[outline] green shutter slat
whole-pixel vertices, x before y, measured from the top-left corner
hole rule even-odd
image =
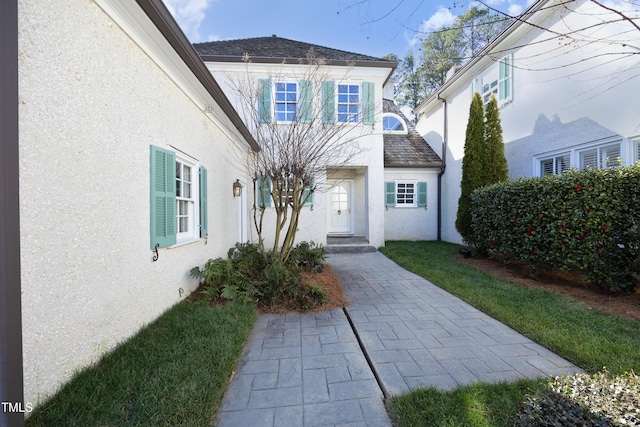
[[[313,201],[314,195],[312,192],[310,195],[310,190],[313,186],[314,182],[312,178],[309,183],[305,187],[303,193],[303,200],[307,200],[304,202],[304,206],[313,206]]]
[[[363,82],[363,123],[366,125],[370,125],[374,124],[375,118],[375,84],[371,82]]]
[[[426,207],[427,205],[427,182],[418,182],[417,184],[418,196],[418,206],[421,207]]]
[[[176,201],[175,184],[176,180],[175,175],[175,153],[152,145],[150,155],[150,245],[153,250],[158,243],[160,248],[176,244]]]
[[[313,93],[312,85],[311,81],[307,80],[300,80],[299,85],[300,90],[299,107],[299,122],[301,123],[308,124],[312,122],[313,116],[313,104],[312,99]]]
[[[259,177],[257,181],[257,189],[256,191],[258,200],[257,201],[257,205],[259,208],[266,207],[270,207],[271,205],[270,182],[271,182],[269,177],[265,178]]]
[[[385,206],[392,206],[392,207],[396,205],[395,182],[385,182]]]
[[[331,124],[335,123],[335,81],[324,81],[322,87],[322,118],[323,124]]]
[[[258,82],[258,121],[261,123],[268,123],[272,121],[271,102],[272,95],[271,94],[271,79],[260,79]]]
[[[208,236],[208,211],[207,188],[207,176],[208,178],[207,170],[204,166],[200,166],[199,173],[199,180],[200,198],[199,202],[200,210],[200,237],[204,237]]]
[[[511,74],[512,69],[511,64],[511,55],[505,57],[499,61],[499,78],[500,84],[498,97],[500,101],[510,99],[511,95],[511,87],[513,78]]]

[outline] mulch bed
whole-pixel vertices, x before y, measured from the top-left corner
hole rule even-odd
[[[470,265],[482,270],[500,279],[510,281],[523,286],[533,287],[550,291],[570,297],[600,311],[616,314],[626,318],[640,322],[640,293],[638,288],[635,292],[629,292],[613,294],[597,286],[586,283],[575,273],[556,270],[546,270],[541,272],[534,278],[530,267],[524,264],[512,261],[505,263],[497,260],[480,257],[465,258],[460,255],[455,255],[456,261]]]

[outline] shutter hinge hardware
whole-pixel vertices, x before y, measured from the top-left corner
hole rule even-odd
[[[159,256],[159,254],[158,249],[160,245],[158,242],[155,246],[153,251],[155,252],[155,253],[152,259],[154,262],[158,260]]]

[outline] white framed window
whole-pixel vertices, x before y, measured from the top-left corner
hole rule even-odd
[[[579,152],[580,165],[580,169],[592,168],[605,169],[618,166],[621,164],[621,151],[620,144],[618,141],[617,143],[590,148]]]
[[[634,138],[632,140],[633,160],[634,164],[639,162],[640,160],[640,138]]]
[[[570,169],[570,153],[561,153],[563,154],[556,155],[550,158],[540,160],[540,176],[549,175],[560,175],[564,172]]]
[[[275,103],[275,117],[277,122],[292,122],[296,120],[298,105],[298,84],[289,82],[276,82],[274,86]]]
[[[338,91],[337,112],[338,122],[360,122],[361,102],[360,85],[356,84],[338,84]]]
[[[493,94],[496,98],[500,107],[509,103],[513,98],[513,55],[510,54],[503,57],[495,64],[490,67],[481,75],[472,81],[471,88],[471,96],[476,92],[480,94],[485,107]]]
[[[396,181],[396,206],[399,207],[404,206],[408,206],[412,207],[416,206],[416,181]]]
[[[385,113],[383,116],[383,132],[390,133],[400,133],[404,134],[408,133],[406,124],[403,119],[399,116],[395,114],[391,113]]]
[[[175,166],[176,172],[176,239],[178,243],[198,238],[200,236],[196,232],[198,221],[198,210],[195,208],[198,203],[198,186],[197,173],[198,169],[195,163],[177,155],[176,158]]]
[[[180,152],[151,145],[150,174],[150,212],[151,248],[172,246],[178,244],[191,242],[208,235],[207,175],[207,169],[196,161]]]

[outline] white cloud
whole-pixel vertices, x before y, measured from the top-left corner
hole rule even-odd
[[[426,33],[434,31],[442,28],[442,27],[451,25],[454,21],[456,17],[450,11],[450,10],[442,6],[440,6],[437,12],[431,16],[428,20],[424,21],[421,26],[421,31]]]
[[[420,43],[424,36],[429,33],[450,25],[454,22],[456,17],[447,8],[440,6],[436,13],[433,14],[429,19],[422,22],[419,28],[418,32],[412,34],[408,39],[409,46],[412,47]]]
[[[520,15],[523,11],[524,10],[522,6],[517,4],[512,4],[508,7],[507,12],[510,16],[516,16]]]
[[[200,27],[213,0],[163,0],[165,4],[188,38],[190,42],[194,43],[201,41]]]

